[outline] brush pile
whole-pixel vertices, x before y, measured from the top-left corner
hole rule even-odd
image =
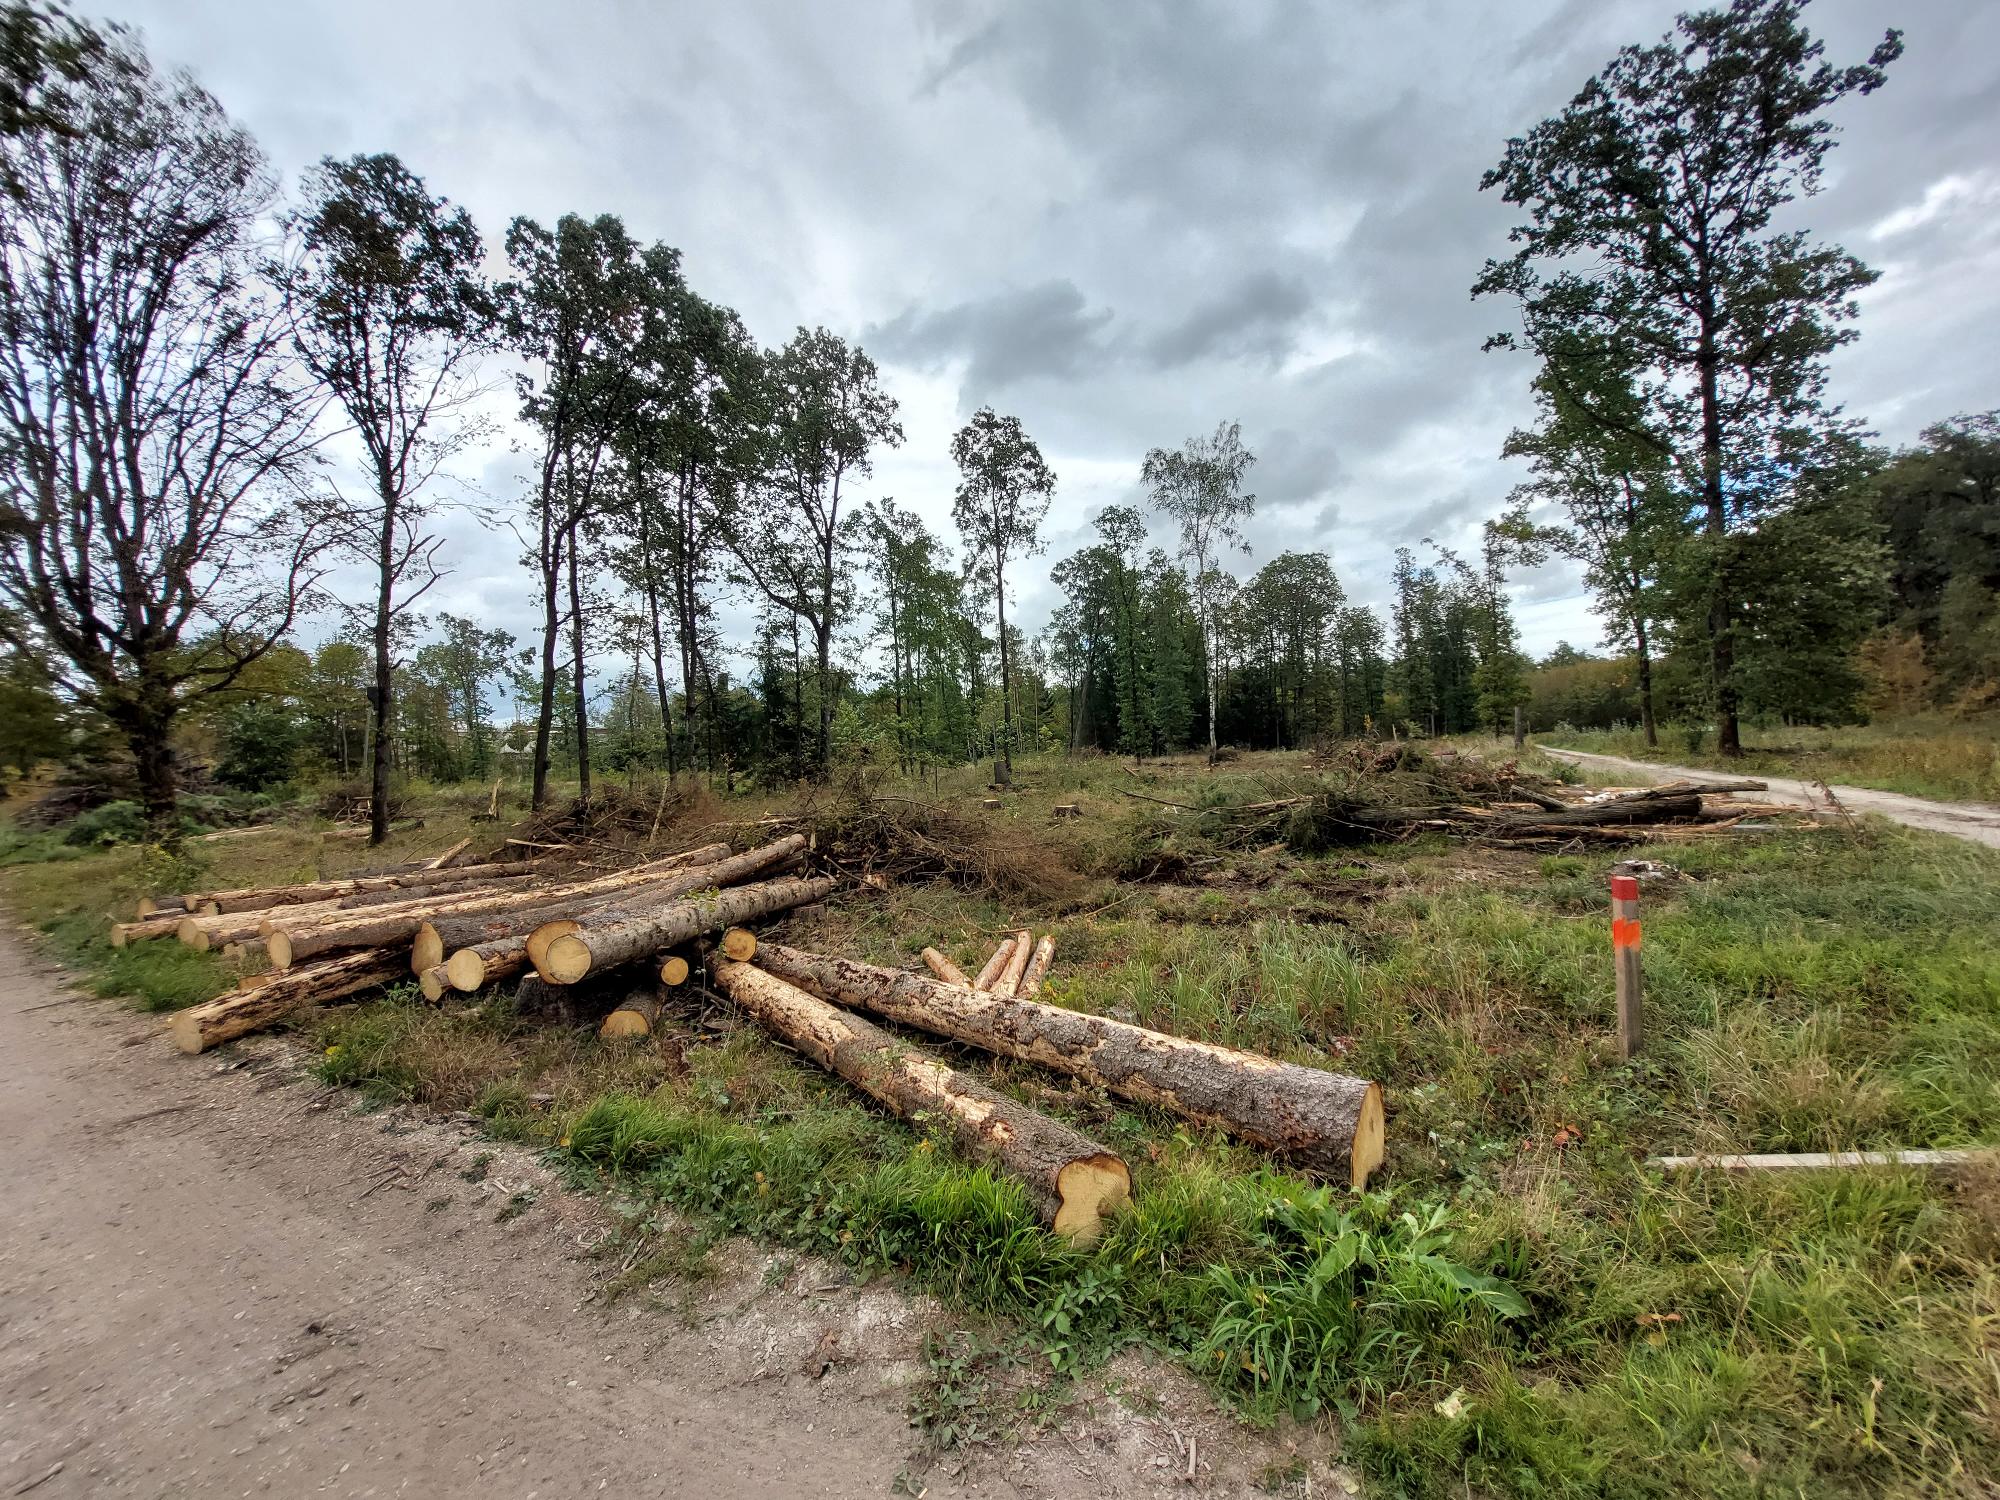
[[[1792,809],[1739,802],[1729,794],[1765,789],[1759,781],[1679,782],[1639,789],[1592,792],[1521,772],[1513,762],[1492,765],[1473,757],[1426,754],[1414,747],[1356,745],[1325,761],[1308,789],[1248,801],[1184,804],[1129,790],[1125,795],[1172,809],[1157,820],[1155,833],[1163,845],[1191,832],[1221,848],[1258,847],[1280,842],[1300,854],[1402,839],[1429,831],[1508,848],[1555,850],[1584,846],[1613,847],[1698,836],[1702,831],[1734,828],[1750,817],[1797,813]]]
[[[329,881],[236,890],[187,892],[152,900],[136,921],[113,925],[113,945],[175,937],[190,946],[268,965],[226,994],[174,1015],[169,1031],[181,1050],[194,1054],[310,1007],[413,977],[434,1001],[450,990],[471,992],[534,966],[548,982],[567,984],[646,961],[702,935],[822,899],[834,889],[834,880],[797,874],[808,853],[804,835],[792,835],[739,854],[720,843],[608,872],[543,860],[457,864],[465,845],[421,866]]]

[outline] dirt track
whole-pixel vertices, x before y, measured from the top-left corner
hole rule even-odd
[[[1879,790],[1836,784],[1830,790],[1850,813],[1877,813],[1905,826],[1943,833],[1993,847],[2000,847],[2000,806],[1981,803],[1948,803]],[[1634,773],[1650,783],[1680,778],[1708,782],[1730,778],[1734,773],[1673,766],[1594,753],[1539,746],[1545,754],[1599,769]],[[1828,803],[1815,782],[1750,773],[1767,784],[1769,801],[1794,802],[1808,808],[1827,810]]]
[[[480,1142],[470,1125],[398,1111],[370,1116],[301,1077],[292,1046],[272,1038],[191,1060],[169,1052],[154,1019],[70,995],[9,931],[0,937],[0,1492],[53,1500],[85,1496],[882,1496],[907,1468],[930,1494],[1131,1497],[1187,1493],[1178,1434],[1195,1436],[1200,1493],[1248,1494],[1259,1471],[1292,1453],[1286,1439],[1237,1429],[1179,1374],[1120,1357],[1113,1369],[1134,1400],[1081,1399],[1031,1441],[926,1468],[904,1413],[924,1332],[939,1310],[884,1283],[857,1287],[837,1268],[726,1246],[716,1280],[663,1292],[680,1310],[605,1303],[598,1290],[609,1268],[581,1253],[607,1229],[601,1202],[561,1191],[531,1157]],[[1315,1458],[1316,1494],[1340,1494],[1353,1480]]]

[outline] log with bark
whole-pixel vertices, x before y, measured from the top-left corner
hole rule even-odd
[[[1013,934],[1013,946],[1006,964],[991,986],[992,992],[996,995],[1007,997],[1014,996],[1031,957],[1034,940],[1031,932],[1023,930]]]
[[[721,865],[684,868],[686,856],[676,856],[566,887],[543,887],[498,895],[489,890],[437,900],[418,899],[344,921],[278,919],[266,930],[273,965],[281,968],[318,953],[346,949],[398,946],[412,942],[423,923],[440,915],[461,916],[478,913],[522,910],[563,898],[580,901],[603,894],[680,883],[680,889],[700,888]]]
[[[1055,950],[1055,940],[1053,935],[1045,935],[1037,946],[1033,956],[1016,990],[1018,998],[1031,999],[1038,993],[1041,984],[1052,964]]]
[[[321,902],[376,891],[408,889],[414,894],[426,887],[483,879],[497,881],[516,880],[546,873],[548,865],[535,862],[504,862],[446,868],[426,868],[297,884],[184,893],[181,899],[187,913],[231,913]]]
[[[1323,1177],[1362,1188],[1383,1157],[1382,1095],[1377,1083],[1037,1002],[960,989],[927,977],[766,943],[756,958],[759,968],[823,997],[1002,1055],[1047,1066],[1137,1102],[1154,1105],[1286,1155]]]
[[[599,1025],[599,1036],[606,1039],[649,1037],[658,1025],[664,1009],[657,995],[644,992],[635,992],[607,1014]]]
[[[610,921],[594,916],[578,932],[565,934],[549,942],[538,973],[550,983],[574,984],[593,972],[614,968],[688,942],[699,935],[761,918],[829,895],[838,886],[834,879],[790,877],[724,890],[706,898],[673,902]]]
[[[1130,1176],[1124,1161],[1106,1146],[1003,1095],[868,1022],[755,967],[712,953],[707,962],[715,986],[779,1039],[868,1094],[900,1118],[940,1124],[971,1157],[990,1162],[1024,1184],[1039,1214],[1060,1234],[1078,1244],[1092,1243],[1101,1233],[1103,1218],[1129,1201]]]
[[[971,980],[940,951],[932,947],[922,949],[921,957],[927,966],[943,982],[970,988]]]
[[[978,990],[988,990],[999,977],[1012,955],[1016,939],[1009,937],[1001,941],[974,979],[971,988]]]
[[[171,1038],[180,1051],[192,1054],[268,1026],[303,1009],[393,982],[404,970],[396,955],[362,951],[272,976],[251,988],[231,991],[208,1002],[175,1013],[168,1026]]]

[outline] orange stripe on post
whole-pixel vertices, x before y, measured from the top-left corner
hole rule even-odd
[[[1641,946],[1641,923],[1637,918],[1613,917],[1612,932],[1614,946],[1622,948],[1635,948]]]

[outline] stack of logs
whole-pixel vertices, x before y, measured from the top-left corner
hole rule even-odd
[[[1057,1006],[1036,998],[1055,956],[1055,938],[1022,930],[1002,941],[972,979],[935,948],[922,954],[935,978],[762,942],[740,925],[824,899],[836,882],[795,873],[808,854],[805,835],[793,835],[737,855],[719,843],[596,877],[535,862],[451,866],[463,846],[423,866],[307,885],[190,893],[158,902],[112,934],[117,944],[174,934],[192,946],[265,957],[271,967],[218,998],[175,1015],[170,1032],[180,1049],[194,1054],[311,1006],[414,977],[433,1000],[530,972],[544,985],[567,986],[648,962],[666,987],[689,978],[688,952],[698,954],[714,987],[779,1040],[862,1091],[899,1117],[944,1130],[967,1153],[1018,1179],[1056,1232],[1087,1243],[1130,1194],[1130,1171],[1117,1152],[864,1019],[857,1011],[1072,1077],[1088,1087],[1166,1112],[1283,1155],[1313,1174],[1362,1188],[1383,1157],[1382,1093],[1376,1083]],[[660,1019],[659,991],[628,998],[599,1027],[605,1036],[646,1036]]]
[[[174,1015],[169,1031],[180,1050],[195,1053],[275,1023],[296,1011],[413,977],[433,1001],[451,990],[472,992],[533,967],[557,984],[648,960],[700,936],[825,898],[835,882],[792,873],[806,860],[807,838],[795,835],[737,854],[719,843],[607,874],[590,874],[536,860],[454,867],[455,850],[423,866],[309,884],[190,893],[148,902],[138,920],[113,926],[113,945],[174,936],[190,946],[269,966],[224,995]]]

